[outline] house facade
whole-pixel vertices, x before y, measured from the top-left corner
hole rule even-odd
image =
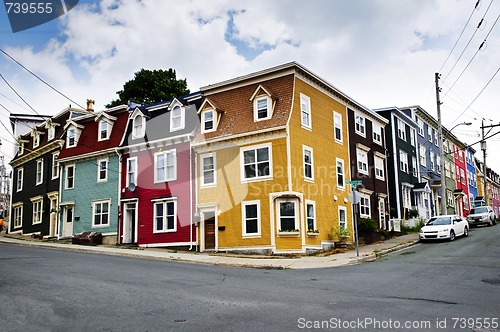
[[[418,154],[416,136],[416,131],[417,125],[414,120],[397,107],[390,107],[392,108],[379,109],[375,111],[388,120],[389,123],[385,132],[386,138],[386,142],[392,142],[387,145],[388,155],[388,174],[393,175],[388,178],[390,207],[390,218],[394,219],[405,220],[414,217],[417,211],[428,204],[425,199],[418,199],[417,195],[421,195],[421,190],[428,191],[426,187],[422,188],[418,185],[421,183],[420,179],[418,161]],[[414,192],[414,188],[419,190]]]
[[[479,196],[478,191],[478,187],[476,171],[475,158],[475,151],[472,147],[468,146],[465,151],[466,157],[465,155],[466,163],[466,175],[468,184],[469,198],[468,196],[469,202],[469,208],[474,208],[476,199]]]
[[[455,173],[455,184],[453,192],[454,205],[455,213],[462,216],[467,216],[470,210],[469,199],[469,187],[467,177],[466,154],[466,148],[464,144],[453,137],[451,142],[453,142],[452,147],[454,161]]]
[[[121,213],[118,238],[120,244],[134,244],[147,247],[161,246],[166,247],[188,247],[192,249],[196,244],[196,227],[194,217],[195,191],[196,185],[194,175],[194,157],[191,147],[191,142],[199,125],[197,110],[200,99],[199,92],[190,95],[151,105],[139,106],[130,109],[126,129],[120,145],[121,163],[120,209]]]
[[[193,143],[196,153],[197,175],[198,182],[196,215],[199,222],[198,233],[200,250],[243,251],[285,253],[310,251],[333,245],[333,232],[340,228],[353,230],[351,205],[348,200],[350,172],[349,167],[349,139],[347,107],[358,110],[368,111],[347,96],[297,63],[289,63],[283,65],[202,88],[204,99],[198,111],[200,118],[200,129]]]
[[[121,156],[118,148],[122,138],[128,118],[128,109],[125,104],[114,108],[101,111],[68,120],[64,127],[65,131],[62,136],[63,144],[59,157],[59,162],[61,169],[60,196],[60,206],[61,210],[59,228],[59,238],[68,238],[78,233],[94,231],[102,233],[104,243],[116,244],[117,240],[119,216],[120,176],[120,160]]]
[[[39,125],[32,128],[29,133],[19,136],[17,153],[10,164],[13,170],[13,182],[9,228],[9,232],[27,235],[31,234],[46,237],[56,237],[58,233],[57,226],[59,207],[59,170],[58,157],[62,144],[59,138],[62,134],[67,119],[87,113],[83,110],[68,108],[47,119]]]
[[[356,189],[360,192],[360,202],[359,217],[375,219],[379,229],[390,229],[389,218],[388,175],[387,171],[385,127],[388,121],[376,113],[365,109],[359,108],[355,110],[348,108],[348,116],[351,180],[361,180],[363,184]]]

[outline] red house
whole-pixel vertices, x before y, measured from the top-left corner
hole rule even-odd
[[[123,154],[122,163],[120,210],[119,244],[134,244],[147,247],[193,247],[196,243],[196,236],[194,215],[195,189],[195,177],[194,158],[190,143],[199,124],[196,105],[200,98],[200,94],[193,94],[164,102],[129,109],[128,123],[120,146]]]
[[[465,154],[465,147],[460,147],[454,144],[453,145],[454,160],[456,189],[454,191],[455,208],[457,214],[463,216],[467,216],[470,210],[469,195],[469,189],[467,175],[467,168]]]

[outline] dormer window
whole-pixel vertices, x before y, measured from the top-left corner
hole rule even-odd
[[[18,155],[23,155],[24,153],[24,142],[20,142],[22,143],[19,143],[19,146]]]
[[[170,113],[170,131],[174,131],[184,129],[184,113],[182,108],[178,105],[176,105],[172,110]]]
[[[137,115],[136,115],[133,121],[133,128],[132,135],[134,139],[140,138],[144,137],[145,131],[145,118],[143,115],[139,114]]]
[[[48,129],[48,135],[47,137],[48,141],[49,141],[55,138],[55,128],[56,127],[52,126]]]
[[[107,120],[101,120],[99,123],[99,141],[105,140],[109,139],[110,133],[110,126]]]
[[[215,131],[215,127],[214,123],[215,113],[213,109],[209,109],[202,112],[202,131],[203,133]]]
[[[36,148],[40,145],[40,134],[37,132],[36,131],[33,137],[33,147]]]
[[[72,147],[76,146],[76,128],[69,128],[67,134],[67,147]]]
[[[265,87],[263,85],[259,85],[249,100],[253,102],[254,118],[254,122],[271,119],[272,115],[274,106],[273,100],[276,100],[277,98],[273,96],[269,90]]]

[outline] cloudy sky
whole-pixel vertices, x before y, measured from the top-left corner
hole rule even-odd
[[[179,78],[186,78],[192,92],[203,86],[291,61],[297,61],[338,88],[369,108],[420,105],[432,115],[436,115],[434,73],[441,72],[443,124],[449,128],[464,121],[473,122],[471,126],[459,126],[454,131],[465,143],[472,144],[479,140],[481,118],[488,124],[500,124],[500,21],[500,1],[485,0],[475,9],[476,0],[313,0],[309,1],[289,0],[193,0],[189,1],[149,0],[81,0],[75,8],[60,18],[29,30],[13,34],[4,8],[0,8],[0,48],[77,103],[84,105],[87,98],[96,99],[97,110],[117,97],[115,93],[140,69],[174,68]],[[59,95],[5,56],[0,55],[0,73],[38,113],[52,115],[73,103]],[[0,114],[0,121],[9,127],[8,113],[32,113],[31,109],[0,79]],[[0,126],[3,145],[0,153],[12,158],[12,137]],[[500,165],[500,157],[494,156],[493,147],[500,139],[499,135],[489,140],[490,162]],[[500,166],[492,166],[500,173]]]

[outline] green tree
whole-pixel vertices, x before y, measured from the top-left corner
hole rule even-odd
[[[140,103],[148,104],[167,100],[179,96],[187,94],[190,92],[188,88],[186,79],[176,79],[176,71],[172,69],[164,70],[147,70],[142,68],[134,74],[134,78],[123,85],[123,90],[117,91],[119,98],[112,101],[105,107],[113,107],[118,105],[125,104],[130,100]]]

